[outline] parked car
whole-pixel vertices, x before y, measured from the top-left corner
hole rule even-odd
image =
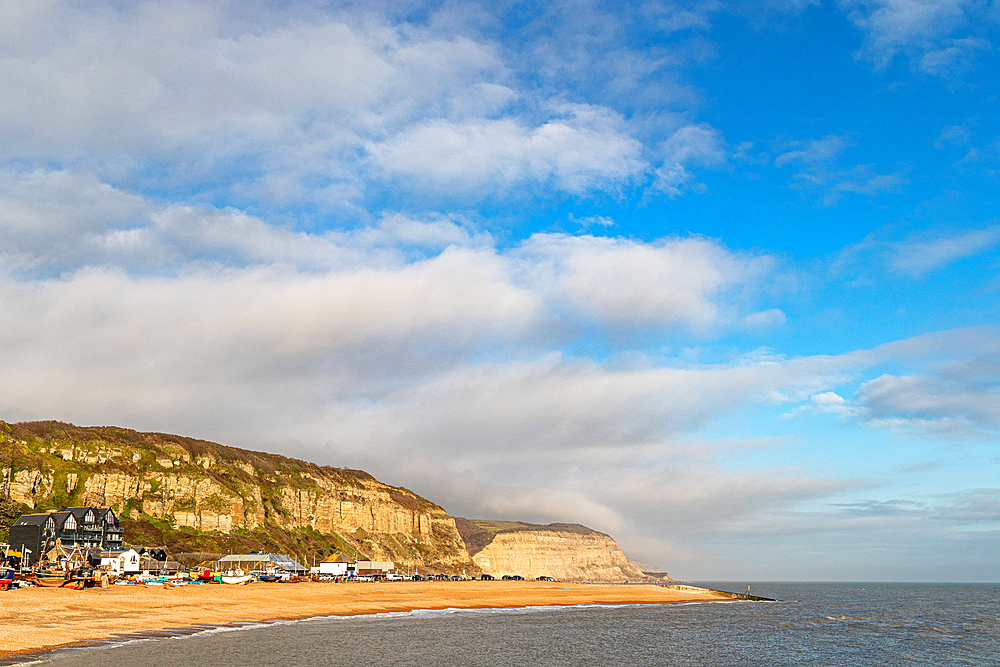
[[[415,574],[412,576],[412,580],[417,581],[423,581],[427,579],[423,575]]]
[[[552,577],[548,576],[540,576],[535,580],[540,581],[548,581],[550,582],[555,580]]]
[[[480,578],[483,581],[492,581],[496,578],[492,576],[492,575],[483,573]]]
[[[519,575],[512,575],[511,578],[512,580],[523,581],[524,579],[525,578]]]

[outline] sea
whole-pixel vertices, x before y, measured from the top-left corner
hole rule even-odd
[[[64,667],[105,665],[154,667],[203,666],[323,666],[490,667],[619,665],[634,666],[856,665],[884,667],[910,665],[1000,665],[1000,584],[808,583],[757,583],[750,584],[752,594],[775,600],[632,605],[585,605],[496,610],[443,610],[182,629],[32,656],[30,662]],[[702,586],[744,593],[748,582],[699,582]]]

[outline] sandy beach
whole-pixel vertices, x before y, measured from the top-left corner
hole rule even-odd
[[[256,584],[241,586],[205,585],[174,588],[135,586],[116,586],[79,591],[54,588],[21,589],[0,594],[0,656],[9,660],[13,654],[37,651],[66,644],[111,639],[120,635],[200,625],[222,625],[232,623],[430,609],[463,608],[493,608],[604,603],[663,603],[725,599],[708,592],[677,590],[655,585],[595,585],[540,582],[427,582]]]

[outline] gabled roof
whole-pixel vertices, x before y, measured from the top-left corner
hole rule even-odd
[[[116,558],[128,552],[130,550],[120,549],[114,549],[112,550],[101,550],[102,558]]]
[[[321,562],[328,563],[354,563],[355,561],[349,559],[342,554],[337,553],[330,556]]]
[[[61,531],[67,519],[72,515],[78,526],[86,523],[84,520],[88,512],[92,512],[94,516],[94,523],[101,523],[110,511],[113,518],[115,514],[108,508],[82,507],[72,507],[63,511],[24,515],[11,525],[42,525],[51,516],[57,530]]]
[[[92,512],[94,516],[94,521],[95,523],[99,521],[101,517],[100,511],[98,508],[90,507],[72,507],[65,510],[73,514],[73,515],[79,523],[86,523],[84,520],[87,513]]]

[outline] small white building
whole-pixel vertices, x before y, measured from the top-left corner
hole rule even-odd
[[[355,570],[355,563],[349,560],[340,553],[330,556],[319,564],[319,574],[341,577],[346,576],[351,576]]]
[[[357,561],[356,566],[357,576],[384,576],[394,572],[394,563],[390,561]]]
[[[140,559],[140,555],[135,549],[130,549],[123,551],[118,551],[102,552],[101,566],[110,572],[118,574],[138,574],[141,570]]]

